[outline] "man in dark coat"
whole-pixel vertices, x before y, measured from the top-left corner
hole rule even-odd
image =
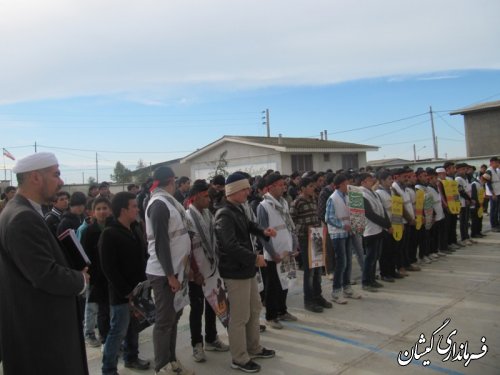
[[[69,268],[64,255],[43,217],[41,205],[52,200],[63,184],[60,175],[57,159],[50,153],[38,153],[19,160],[13,169],[17,176],[19,188],[18,193],[2,213],[0,217],[0,340],[4,374],[62,374],[81,375],[88,374],[87,362],[81,324],[82,319],[78,313],[77,296],[85,292],[89,278],[87,270],[73,270]]]

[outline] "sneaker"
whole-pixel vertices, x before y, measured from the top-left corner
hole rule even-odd
[[[156,375],[194,375],[194,371],[186,369],[182,365],[179,361],[172,361],[158,371],[155,372]]]
[[[466,241],[464,240],[460,240],[462,241],[457,242],[457,245],[461,247],[466,247],[468,245]]]
[[[432,260],[436,260],[439,259],[439,255],[435,253],[433,253],[428,256],[428,257],[432,259]]]
[[[226,344],[220,340],[218,336],[217,336],[215,341],[211,342],[212,343],[206,342],[205,345],[205,349],[206,351],[210,351],[225,352],[229,350],[229,345]]]
[[[425,256],[422,258],[422,262],[425,264],[431,264],[432,262],[432,258],[431,260],[430,256]]]
[[[381,280],[387,282],[395,282],[395,279],[393,277],[389,276],[381,276]]]
[[[312,312],[316,313],[320,313],[323,312],[323,307],[316,303],[312,302],[305,302],[304,305],[305,309]]]
[[[344,295],[345,298],[356,299],[361,299],[361,295],[356,293],[352,288],[348,287],[343,289],[345,290],[343,291]]]
[[[149,361],[138,358],[133,361],[125,361],[124,366],[127,368],[129,368],[141,370],[146,370],[150,368],[150,363]]]
[[[278,319],[282,321],[297,321],[298,319],[297,317],[287,312],[284,314],[278,315]]]
[[[250,360],[245,364],[238,364],[234,362],[231,363],[231,368],[236,369],[249,373],[255,373],[260,371],[261,367],[261,366],[252,360]]]
[[[477,241],[471,239],[467,239],[466,241],[468,245],[478,244],[477,243]]]
[[[400,275],[400,272],[393,272],[395,273],[391,276],[395,279],[401,279],[405,277],[405,275],[404,277],[401,273]]]
[[[333,291],[331,295],[331,299],[333,303],[334,302],[340,304],[346,304],[349,302],[343,297],[341,289],[337,291]]]
[[[275,351],[273,350],[267,349],[263,347],[262,347],[261,351],[257,353],[249,355],[253,358],[271,358],[275,357]]]
[[[275,329],[282,329],[283,327],[283,326],[278,319],[273,319],[271,320],[266,320],[266,324],[272,328]]]
[[[434,254],[437,254],[438,257],[444,257],[447,255],[443,252],[438,250],[438,252]]]
[[[374,287],[371,285],[362,285],[362,289],[369,292],[378,292],[378,289]]]
[[[457,250],[461,248],[461,246],[458,246],[458,244],[453,243],[449,245],[449,249],[452,250],[456,251]]]
[[[94,336],[87,336],[85,339],[85,343],[90,347],[97,347],[101,346],[101,342]]]
[[[193,348],[193,353],[192,355],[196,363],[197,362],[205,362],[206,360],[206,358],[205,351],[204,351],[202,343],[197,343]]]
[[[332,303],[328,302],[323,296],[319,296],[317,300],[317,304],[322,307],[325,308],[329,309],[333,307]]]

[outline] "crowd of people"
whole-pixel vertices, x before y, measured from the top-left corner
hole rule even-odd
[[[156,374],[195,374],[178,360],[176,353],[177,325],[184,307],[190,305],[189,322],[194,362],[207,361],[206,351],[230,352],[231,367],[247,372],[258,372],[262,366],[253,359],[275,357],[275,351],[260,345],[260,334],[267,328],[284,329],[282,322],[298,320],[287,309],[287,299],[290,271],[302,269],[304,309],[315,313],[362,298],[362,292],[373,293],[437,260],[473,243],[482,236],[482,214],[488,212],[492,231],[499,231],[500,162],[495,156],[477,171],[473,166],[448,161],[438,168],[364,168],[353,170],[295,172],[288,176],[269,169],[263,176],[251,176],[242,171],[193,182],[186,176],[177,178],[170,167],[160,167],[139,187],[131,183],[126,191],[111,195],[109,183],[89,186],[88,193],[76,192],[71,195],[64,191],[56,157],[50,153],[38,153],[17,161],[14,171],[19,188],[7,187],[5,199],[0,202],[0,350],[5,374],[44,373],[88,374],[85,346],[102,348],[102,375],[117,374],[118,357],[122,352],[125,367],[147,371],[152,365]],[[139,357],[140,322],[130,311],[135,289],[141,282],[151,288],[156,312],[153,330],[154,364]],[[77,269],[58,239],[69,230],[74,230],[90,262],[84,269]],[[353,254],[361,271],[360,289],[352,277]],[[222,342],[217,333],[217,318],[227,330],[229,343]],[[332,294],[325,297],[322,290],[322,276],[332,281]],[[259,321],[262,306],[265,310],[265,321]],[[360,199],[354,209],[353,191]]]

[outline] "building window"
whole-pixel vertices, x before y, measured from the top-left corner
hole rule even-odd
[[[323,156],[324,162],[330,162],[330,154],[328,153],[324,153]]]
[[[357,153],[355,154],[342,154],[342,169],[348,170],[349,169],[358,169],[359,166],[358,161],[358,155]]]
[[[313,154],[298,154],[294,155],[291,155],[292,172],[293,171],[308,171],[313,170],[312,155]]]

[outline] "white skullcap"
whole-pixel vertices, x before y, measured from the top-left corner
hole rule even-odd
[[[28,156],[24,158],[18,160],[12,170],[16,174],[43,169],[49,167],[54,166],[59,164],[56,157],[53,153],[45,152],[40,152]]]
[[[440,167],[436,169],[436,173],[446,173],[446,172],[445,168]]]

